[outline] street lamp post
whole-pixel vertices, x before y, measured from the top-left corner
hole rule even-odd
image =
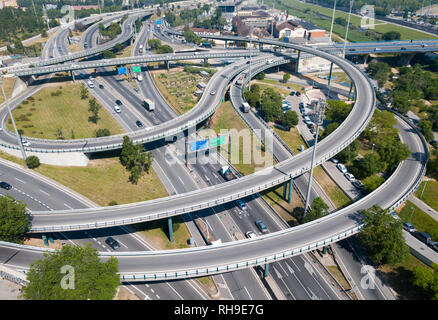
[[[414,212],[414,208],[412,205],[411,210],[412,208],[409,220],[409,223],[413,222],[412,221],[412,216]]]
[[[422,190],[420,197],[421,200],[423,195],[423,194],[425,190],[428,180],[425,180],[425,183]]]
[[[24,165],[27,169],[26,158],[26,154],[24,148],[22,144],[21,136],[18,132],[13,116],[10,109],[9,102],[4,91],[3,84],[3,78],[4,77],[0,76],[0,85],[2,92],[8,111],[9,115],[15,131],[21,151],[24,162]]]
[[[335,15],[336,5],[336,0],[334,2],[334,6],[333,11],[332,20],[330,32],[330,43],[334,42],[332,40],[332,34],[334,22]]]
[[[251,54],[252,38],[252,34],[253,28],[251,25],[250,30],[250,35],[249,33],[250,40],[249,57],[250,61],[249,62],[249,84],[248,87],[250,92],[251,88]]]
[[[354,0],[350,0],[350,7],[349,12],[347,25],[345,37],[344,42],[343,51],[343,55],[345,58],[346,45],[348,34],[350,21],[351,17],[351,13],[354,2]]]
[[[319,99],[317,106],[317,110],[315,115],[316,129],[314,144],[313,148],[311,164],[310,171],[310,175],[307,190],[306,201],[304,209],[303,220],[304,220],[306,214],[309,208],[310,203],[309,205],[310,194],[313,176],[313,170],[315,158],[318,139],[318,136],[319,126],[322,125],[324,118],[325,110],[327,106],[327,103],[321,99]]]
[[[373,153],[375,145],[373,142],[372,147],[371,153]]]

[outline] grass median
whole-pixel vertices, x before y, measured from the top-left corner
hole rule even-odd
[[[438,211],[438,182],[434,180],[428,180],[426,185],[425,181],[421,182],[421,183],[416,193],[417,197],[424,202],[434,209]],[[424,188],[424,193],[423,191]],[[421,199],[420,198],[421,195]]]
[[[416,206],[410,201],[406,201],[406,203],[403,207],[398,214],[402,221],[411,223],[418,231],[422,231],[428,233],[432,237],[434,241],[438,241],[438,221],[433,218]]]
[[[125,132],[112,116],[102,107],[99,112],[100,120],[95,124],[89,121],[89,117],[91,114],[88,110],[89,106],[88,99],[81,99],[79,84],[64,84],[44,88],[31,97],[23,101],[13,112],[14,119],[18,129],[22,131],[22,135],[31,137],[47,139],[58,139],[62,137],[66,139],[77,139],[95,137],[95,130],[108,128],[112,135]],[[10,131],[14,131],[12,124],[9,118],[7,126]],[[90,91],[88,96],[91,97]]]

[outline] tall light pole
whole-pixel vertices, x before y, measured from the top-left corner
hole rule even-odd
[[[310,175],[308,185],[305,205],[304,210],[303,219],[304,221],[305,216],[308,211],[309,207],[309,203],[311,187],[312,183],[313,175],[313,170],[315,158],[316,150],[318,139],[319,126],[322,125],[324,118],[325,110],[327,106],[327,103],[321,99],[320,98],[316,107],[317,109],[314,118],[316,125],[316,130],[314,144],[312,154],[311,166],[310,171]]]
[[[336,5],[336,0],[334,2],[334,6],[333,11],[332,20],[330,32],[330,43],[334,42],[332,40],[332,34],[334,22],[335,15]]]
[[[4,99],[5,100],[9,115],[15,131],[21,151],[24,162],[24,166],[27,168],[28,168],[26,162],[26,154],[23,146],[22,143],[20,134],[19,134],[14,120],[10,109],[9,102],[4,91],[3,84],[3,76],[0,76],[0,85]]]
[[[344,42],[343,51],[343,55],[345,58],[346,43],[348,35],[350,21],[352,8],[354,3],[354,0],[350,0],[350,6],[348,19],[346,31]]]
[[[425,183],[422,190],[420,197],[421,200],[423,195],[423,194],[425,190],[428,180],[429,179],[425,180]]]
[[[248,87],[250,91],[251,89],[251,56],[252,36],[253,26],[250,27],[250,32],[249,37],[250,35],[250,40],[249,57],[249,83]]]

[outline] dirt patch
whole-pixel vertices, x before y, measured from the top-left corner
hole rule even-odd
[[[124,287],[120,286],[117,289],[117,291],[116,296],[112,299],[115,300],[141,300],[138,296],[132,293]]]
[[[52,244],[48,239],[49,246],[46,246],[43,241],[42,238],[37,238],[32,237],[28,238],[25,238],[24,240],[24,244],[26,245],[39,247],[44,248],[57,249],[61,249],[62,247],[62,242],[64,241],[57,239],[53,239],[54,242]]]

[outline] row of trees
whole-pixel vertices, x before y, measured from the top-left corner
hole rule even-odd
[[[272,121],[279,120],[281,125],[282,125],[288,130],[298,124],[298,116],[296,112],[292,110],[288,110],[283,113],[282,104],[282,97],[277,91],[272,88],[267,88],[262,92],[258,84],[251,85],[251,90],[245,87],[244,94],[245,100],[253,107],[260,111],[261,115],[264,119],[264,120],[269,122]]]
[[[129,181],[134,184],[137,184],[139,179],[146,171],[148,174],[153,161],[153,156],[151,152],[145,152],[144,148],[142,144],[134,145],[128,136],[124,136],[123,141],[121,153],[119,158],[121,163],[130,173]]]
[[[161,40],[157,39],[151,39],[149,40],[148,41],[148,46],[155,52],[159,54],[172,53],[174,52],[173,48],[171,46],[167,45],[162,45]]]

